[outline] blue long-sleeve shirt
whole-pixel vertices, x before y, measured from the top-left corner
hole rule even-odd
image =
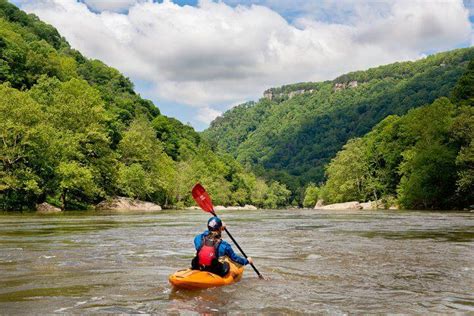
[[[249,263],[247,259],[239,256],[235,253],[230,244],[223,240],[221,240],[221,241],[218,248],[218,257],[227,256],[233,261],[237,263],[242,265],[246,265]],[[203,237],[207,236],[209,233],[208,229],[206,231],[201,234],[197,235],[194,239],[194,245],[197,252],[200,248],[202,243]]]

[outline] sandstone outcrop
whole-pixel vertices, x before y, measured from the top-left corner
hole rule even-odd
[[[44,214],[49,214],[62,212],[62,210],[61,209],[50,204],[48,203],[44,202],[42,203],[37,205],[36,207],[37,213]]]
[[[97,210],[107,211],[124,212],[129,212],[138,211],[149,212],[160,211],[163,209],[159,205],[149,202],[138,200],[133,199],[125,197],[116,197],[109,200],[101,201],[96,207]]]
[[[356,201],[350,201],[352,202],[339,203],[333,204],[317,207],[315,207],[315,209],[328,210],[336,210],[355,209],[362,209],[362,207],[360,203]]]

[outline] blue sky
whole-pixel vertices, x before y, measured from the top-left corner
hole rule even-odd
[[[250,100],[257,100],[266,88],[294,82],[327,80],[346,72],[402,60],[413,60],[435,52],[473,45],[474,4],[472,0],[433,1],[419,0],[342,0],[336,1],[320,0],[226,0],[222,2],[183,0],[153,2],[140,0],[13,0],[15,4],[55,26],[73,46],[90,58],[97,58],[118,69],[133,80],[138,92],[155,103],[165,115],[175,117],[199,130],[206,128],[211,120],[234,105]]]

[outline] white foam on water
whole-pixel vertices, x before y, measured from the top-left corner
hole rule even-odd
[[[321,255],[313,254],[311,254],[307,256],[306,259],[313,260],[320,259],[321,257]]]

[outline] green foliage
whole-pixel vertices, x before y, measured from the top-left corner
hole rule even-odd
[[[313,208],[316,204],[320,196],[321,191],[320,188],[315,185],[311,183],[307,186],[307,187],[305,191],[304,201],[303,202],[303,206],[309,208]]]
[[[389,200],[396,196],[401,207],[412,209],[444,209],[469,206],[472,201],[473,178],[472,173],[473,168],[472,141],[473,112],[472,107],[461,106],[457,107],[446,98],[440,98],[430,105],[412,110],[402,117],[388,117],[362,138],[350,140],[331,162],[327,169],[328,180],[322,189],[325,201],[338,202],[353,200],[364,201],[382,199]]]
[[[263,198],[260,206],[277,207],[287,203],[288,190],[277,183],[267,184],[248,172],[229,155],[217,155],[193,128],[161,114],[151,101],[145,100],[135,93],[131,81],[116,70],[97,60],[89,60],[70,47],[51,26],[43,23],[35,16],[26,14],[4,0],[0,0],[0,134],[2,148],[0,158],[0,208],[6,210],[33,209],[36,203],[49,201],[66,209],[84,209],[110,196],[120,195],[152,201],[168,207],[194,205],[190,195],[191,187],[198,181],[206,185],[216,203],[226,205],[241,205],[254,203],[252,194],[258,183],[264,185]]]
[[[404,160],[400,167],[400,171],[402,175],[398,190],[398,197],[400,205],[405,208],[418,209],[423,209],[432,208],[443,209],[447,208],[451,205],[455,180],[455,163],[456,153],[445,146],[435,143],[423,148],[414,148],[406,151],[403,156]]]
[[[118,146],[121,164],[119,169],[118,186],[123,194],[136,198],[145,199],[160,203],[163,199],[171,194],[172,183],[172,177],[175,171],[175,167],[172,161],[163,151],[161,142],[156,137],[155,132],[151,124],[145,116],[138,116],[131,124],[128,130],[123,133],[123,137]]]
[[[69,199],[77,199],[77,197],[94,197],[99,190],[94,180],[93,174],[91,169],[87,167],[79,165],[80,164],[72,160],[71,162],[61,162],[57,169],[57,175],[59,182],[59,190],[61,191],[62,203],[62,208],[65,209],[68,205]]]
[[[319,183],[325,180],[325,167],[349,139],[363,136],[386,117],[392,115],[404,115],[411,109],[431,103],[439,97],[448,96],[474,56],[474,48],[466,48],[438,54],[413,62],[396,63],[367,70],[346,74],[331,82],[305,83],[271,89],[273,93],[287,93],[286,97],[275,98],[271,101],[265,98],[256,103],[245,104],[234,108],[215,120],[203,134],[218,150],[231,153],[240,162],[249,167],[260,176],[285,183],[293,193],[293,198],[298,199],[305,194],[300,190],[310,182]],[[384,181],[395,179],[390,185],[392,190],[397,177],[387,174]],[[466,84],[459,95],[465,95],[465,91],[472,89],[472,84]],[[301,89],[307,92],[290,97],[290,93]],[[336,83],[344,84],[344,89],[336,90]],[[357,87],[348,87],[351,81],[357,81]],[[391,163],[398,164],[394,157],[387,157]],[[471,81],[470,76],[465,75],[466,83]],[[378,191],[379,183],[373,183],[374,188]],[[360,192],[364,196],[368,196],[369,192]]]
[[[39,20],[36,16],[31,14],[29,15],[22,11],[12,4],[11,4],[6,0],[0,0],[0,18],[2,18],[14,25],[19,26],[31,37],[36,40],[44,40],[56,49],[69,46],[65,40],[63,39],[55,28]]]
[[[41,193],[41,179],[33,168],[36,161],[41,160],[41,146],[46,142],[41,131],[42,123],[44,116],[39,105],[27,95],[16,90],[10,87],[6,84],[0,85],[0,135],[1,139],[0,170],[0,208],[4,209],[11,208],[19,208],[19,206],[31,207],[32,203]]]
[[[153,193],[154,189],[152,183],[152,179],[150,175],[143,169],[142,164],[134,163],[128,166],[126,165],[120,165],[119,170],[118,181],[118,185],[123,194],[132,198],[147,199]]]
[[[452,96],[454,101],[458,102],[462,102],[467,105],[474,106],[474,57],[469,63],[468,67],[466,71],[459,80],[457,86],[453,89]]]
[[[474,107],[465,105],[457,108],[457,115],[453,123],[451,134],[453,140],[460,149],[456,158],[457,176],[457,180],[456,184],[457,190],[457,197],[462,201],[462,205],[470,206],[474,204]]]
[[[367,163],[365,161],[365,147],[364,140],[359,138],[350,140],[329,164],[327,170],[327,175],[328,179],[325,185],[324,196],[325,201],[338,202],[342,202],[350,200],[361,200],[364,196],[364,188],[366,185],[368,173]],[[350,173],[351,177],[347,177]]]
[[[198,134],[192,127],[185,125],[173,118],[169,118],[162,115],[158,115],[153,119],[152,124],[158,138],[164,143],[165,147],[164,149],[167,154],[175,160],[179,158],[180,149],[182,146],[193,147],[198,146],[201,140],[200,136]]]

